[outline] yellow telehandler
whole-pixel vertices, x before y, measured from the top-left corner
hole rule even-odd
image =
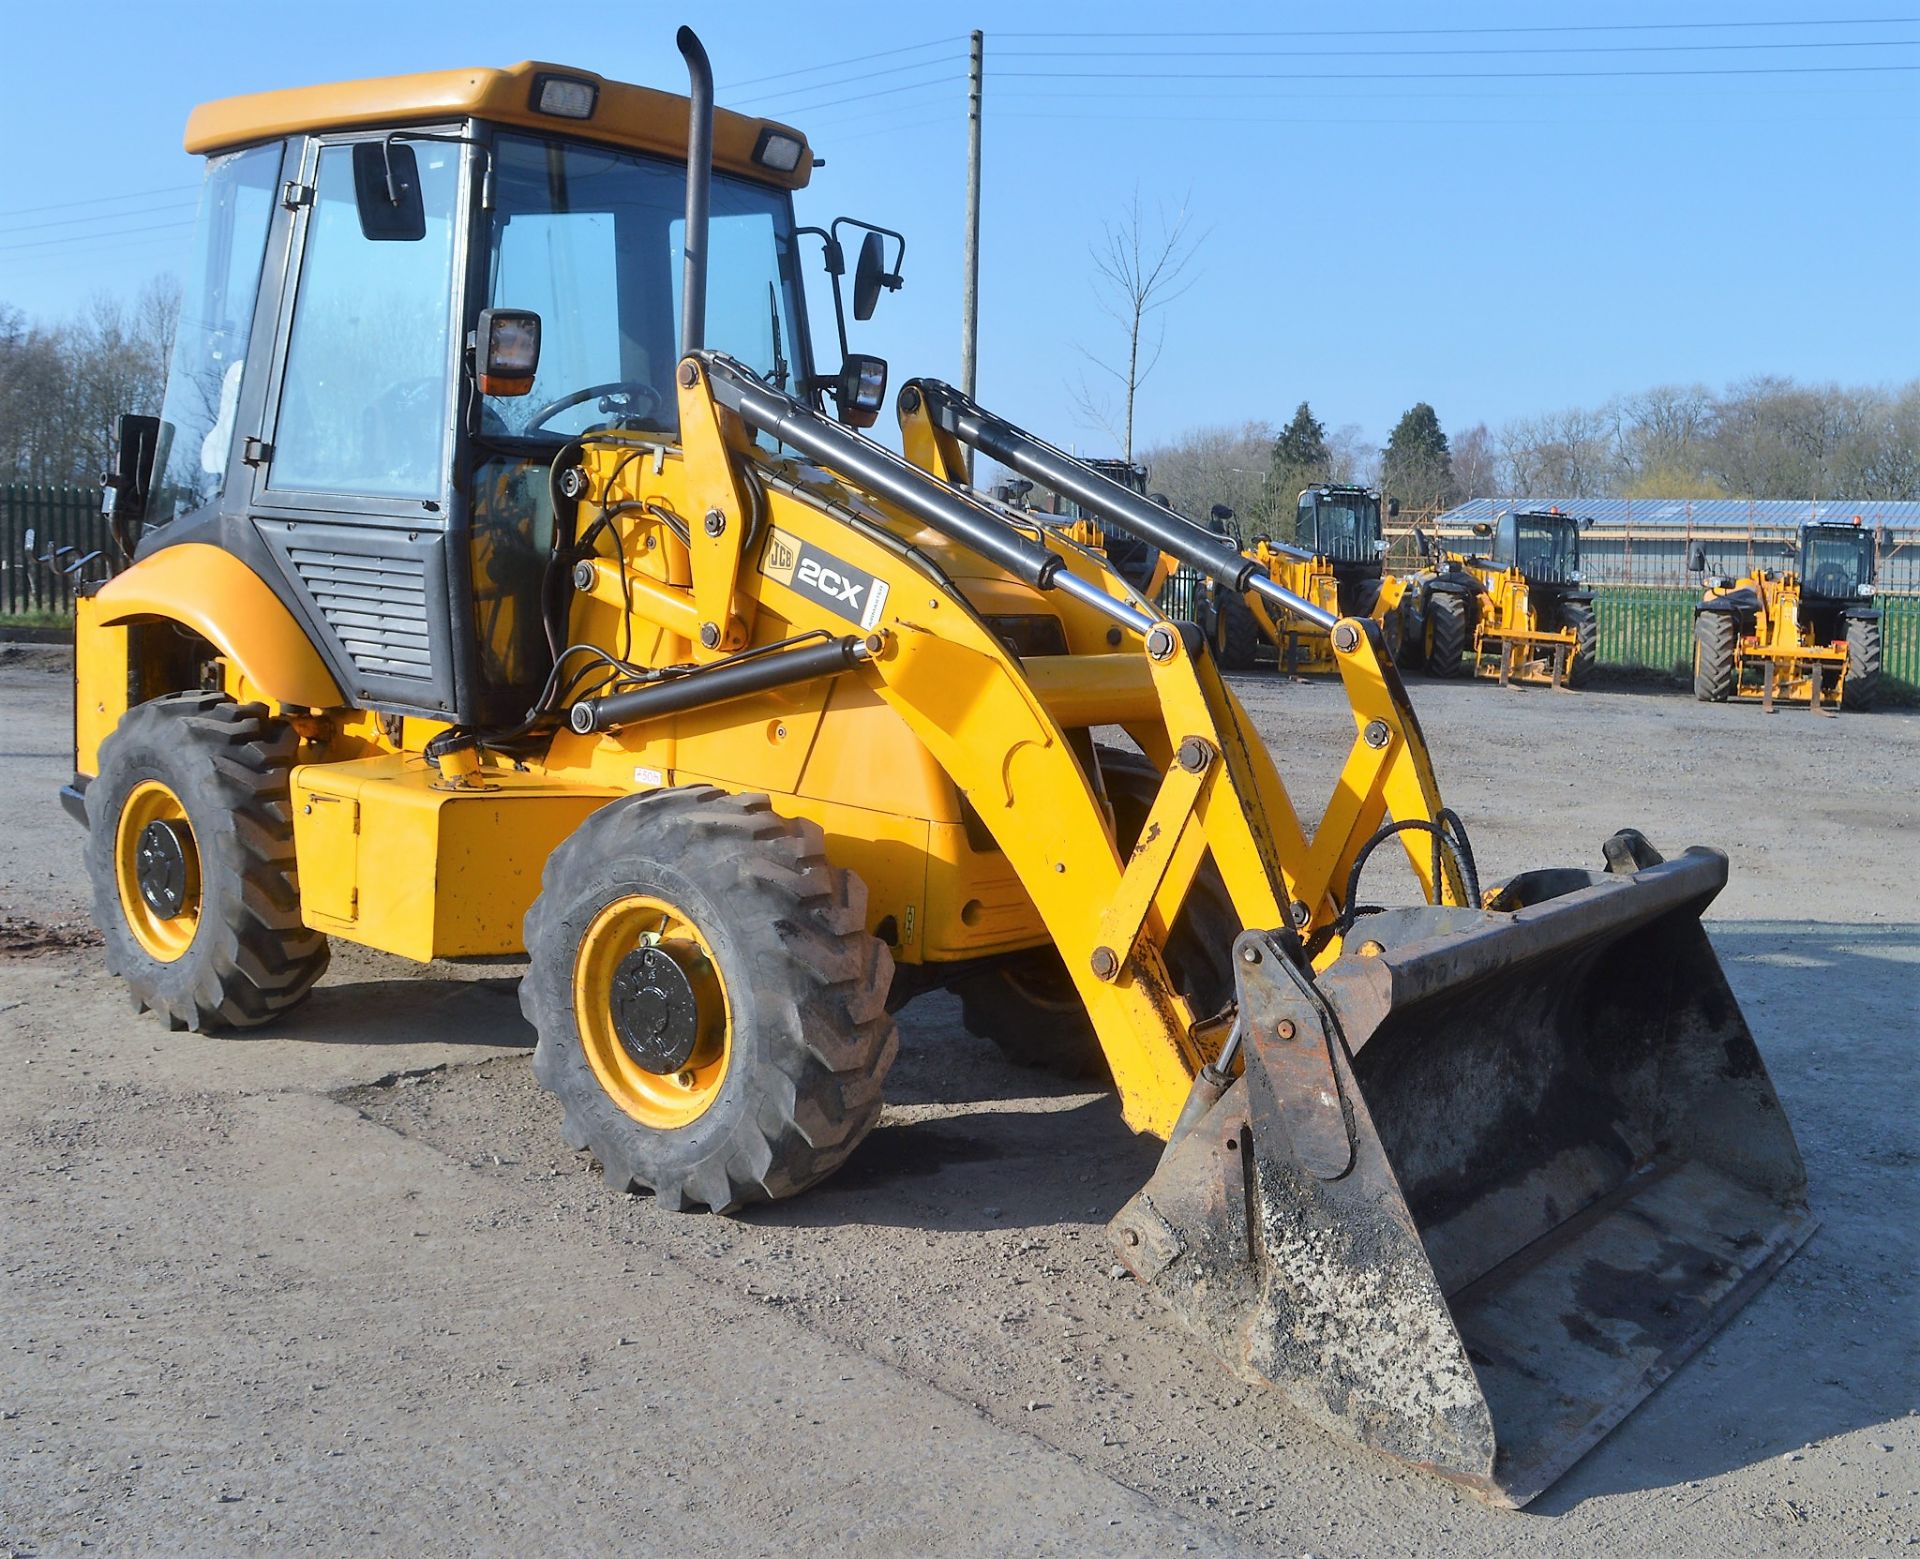
[[[1488,553],[1445,551],[1432,569],[1415,576],[1408,584],[1425,669],[1434,676],[1452,676],[1466,667],[1502,683],[1533,682],[1571,689],[1583,687],[1597,658],[1598,638],[1593,592],[1584,586],[1580,554],[1581,521],[1556,509],[1503,512],[1495,522],[1474,524],[1474,536],[1492,538]],[[1424,555],[1433,558],[1436,549],[1423,534],[1418,538]]]
[[[1354,486],[1321,484],[1299,492],[1292,543],[1257,535],[1242,553],[1272,581],[1338,617],[1370,618],[1381,625],[1387,647],[1403,670],[1419,668],[1409,657],[1417,648],[1404,632],[1406,583],[1383,569],[1386,551],[1379,491]],[[1263,643],[1274,647],[1280,669],[1290,674],[1335,672],[1338,663],[1325,630],[1269,603],[1259,592],[1237,593],[1210,579],[1201,587],[1196,616],[1220,664],[1229,671],[1253,668]],[[1234,513],[1222,505],[1214,505],[1212,530],[1224,536]],[[1399,513],[1398,500],[1388,500],[1388,515]]]
[[[308,994],[335,938],[419,959],[525,955],[521,998],[561,1137],[667,1208],[724,1210],[800,1192],[842,1164],[878,1118],[901,1000],[1047,952],[1059,962],[1132,1127],[1169,1141],[1157,1170],[1110,1226],[1119,1258],[1235,1369],[1347,1437],[1511,1505],[1532,1498],[1724,1322],[1812,1231],[1801,1155],[1699,918],[1726,880],[1726,857],[1699,847],[1667,859],[1630,830],[1605,842],[1601,869],[1540,869],[1485,891],[1377,625],[1297,598],[1213,535],[927,377],[894,397],[904,455],[863,434],[886,401],[886,363],[845,349],[836,371],[815,365],[800,261],[818,244],[839,299],[842,227],[798,227],[791,202],[815,163],[800,130],[715,109],[706,52],[684,28],[685,98],[542,63],[238,97],[194,111],[186,145],[209,160],[191,276],[161,418],[126,420],[110,494],[123,562],[81,605],[73,784],[109,969],[169,1028],[209,1031],[269,1023]],[[967,485],[968,450],[1072,499],[1097,520],[1326,633],[1355,729],[1333,796],[1310,828],[1194,626],[1164,618],[1096,552]],[[861,322],[898,277],[901,239],[861,225],[850,312]],[[1424,902],[1376,907],[1363,875],[1382,847],[1403,849]]]
[[[1875,538],[1856,518],[1850,523],[1818,520],[1802,526],[1798,544],[1782,544],[1788,566],[1778,571],[1759,567],[1738,578],[1723,575],[1709,582],[1695,612],[1695,694],[1700,701],[1759,700],[1770,712],[1775,701],[1805,702],[1816,712],[1869,709],[1877,698],[1883,658],[1881,614],[1874,600]],[[1708,566],[1704,545],[1697,545],[1690,561],[1694,571],[1704,575]]]

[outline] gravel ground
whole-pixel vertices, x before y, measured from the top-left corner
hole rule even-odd
[[[11,1170],[0,1189],[0,1554],[256,1549],[457,1553],[644,1545],[732,1551],[1466,1553],[1889,1553],[1920,1540],[1920,1128],[1916,1126],[1920,717],[1896,712],[1836,719],[1699,705],[1668,692],[1415,685],[1448,800],[1467,817],[1488,880],[1531,864],[1596,860],[1599,840],[1630,823],[1667,848],[1710,842],[1730,851],[1734,876],[1708,923],[1806,1152],[1821,1232],[1728,1329],[1526,1513],[1488,1511],[1443,1484],[1350,1451],[1234,1381],[1112,1268],[1101,1226],[1152,1169],[1157,1145],[1128,1135],[1112,1102],[1008,1068],[939,995],[908,1007],[883,1122],[840,1175],[803,1198],[733,1218],[677,1217],[608,1192],[588,1162],[561,1147],[555,1108],[533,1083],[510,969],[429,969],[344,947],[316,996],[279,1026],[236,1041],[164,1033],[105,978],[86,914],[79,834],[52,799],[69,766],[68,666],[59,652],[0,653],[0,1042],[8,1075],[0,1135]],[[1316,815],[1352,730],[1339,690],[1255,673],[1236,682],[1308,816]]]

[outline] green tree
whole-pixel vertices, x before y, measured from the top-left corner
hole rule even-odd
[[[1382,488],[1410,508],[1436,508],[1451,502],[1457,492],[1448,440],[1431,405],[1421,401],[1408,410],[1393,429],[1382,459]]]
[[[1313,416],[1309,403],[1302,401],[1292,419],[1273,441],[1271,463],[1275,472],[1320,473],[1330,464],[1325,425]]]

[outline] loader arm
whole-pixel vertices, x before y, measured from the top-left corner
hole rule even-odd
[[[1165,621],[1091,552],[984,501],[836,423],[715,352],[684,358],[679,374],[683,446],[676,461],[635,461],[616,439],[588,452],[592,500],[603,515],[672,510],[687,528],[685,586],[636,569],[625,590],[597,588],[661,636],[694,634],[691,677],[726,675],[745,638],[861,640],[864,647],[832,665],[892,706],[949,775],[1004,851],[1060,952],[1103,1041],[1130,1125],[1166,1136],[1221,1035],[1213,1013],[1191,1011],[1168,975],[1164,945],[1210,853],[1244,926],[1293,928],[1333,959],[1348,870],[1388,813],[1432,823],[1441,806],[1417,723],[1370,623],[1335,623],[1358,732],[1352,754],[1310,839],[1271,757],[1190,627]],[[1059,613],[1074,653],[1035,679],[932,557],[930,534],[985,556],[1040,592]],[[1098,784],[1062,716],[1078,724],[1121,723],[1166,774],[1137,849],[1123,857]],[[593,769],[596,749],[622,740],[610,710],[646,708],[646,688],[600,698],[556,744],[550,762],[560,768]],[[1461,900],[1457,878],[1434,884],[1428,843],[1407,835],[1404,848],[1428,892]],[[909,445],[952,471],[958,446],[936,430],[916,441],[908,414]],[[817,465],[778,460],[753,440],[769,434]],[[782,659],[803,670],[798,649],[761,659],[761,676],[777,675]]]

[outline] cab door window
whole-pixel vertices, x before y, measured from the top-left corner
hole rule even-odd
[[[349,495],[374,499],[429,499],[443,493],[448,462],[453,273],[461,162],[458,145],[414,141],[425,218],[424,238],[376,242],[363,235],[356,203],[351,144],[321,148],[285,362],[268,486],[275,490]]]

